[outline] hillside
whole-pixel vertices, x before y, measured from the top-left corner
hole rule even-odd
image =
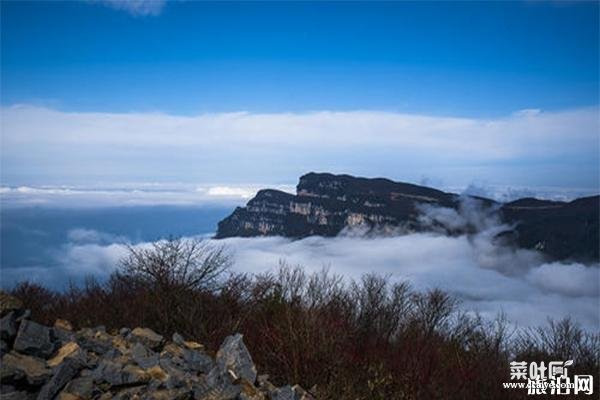
[[[433,230],[431,224],[425,224],[421,218],[424,208],[448,208],[458,211],[466,201],[487,213],[492,213],[511,228],[501,234],[514,246],[541,251],[551,260],[599,261],[598,243],[600,196],[587,197],[568,202],[549,201],[527,198],[503,204],[481,197],[461,196],[427,187],[378,178],[372,179],[324,173],[309,173],[300,178],[295,195],[272,189],[261,190],[243,207],[238,207],[231,215],[219,222],[216,238],[267,236],[275,235],[293,238],[301,238],[313,235],[336,236],[344,229],[359,228],[378,233],[406,233]],[[477,227],[469,226],[458,229],[441,224],[447,234],[462,234],[475,232]]]

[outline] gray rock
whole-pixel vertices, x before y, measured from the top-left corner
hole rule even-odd
[[[7,393],[3,393],[0,395],[0,399],[3,400],[26,400],[35,399],[35,394],[33,393],[28,392],[24,391],[12,391],[14,392]]]
[[[240,334],[236,334],[231,336],[226,337],[216,356],[217,365],[224,370],[230,370],[235,374],[235,379],[242,378],[253,384],[256,380],[257,372],[255,365],[253,363],[251,356],[243,342],[243,336]]]
[[[44,360],[38,358],[17,353],[13,351],[4,355],[0,367],[0,379],[3,384],[10,382],[25,380],[31,385],[36,386],[41,385],[49,379],[51,375],[51,370],[47,368]]]
[[[81,377],[72,380],[66,385],[64,389],[61,393],[69,394],[77,397],[86,399],[94,397],[99,391],[95,386],[92,377]]]
[[[219,367],[215,367],[205,376],[203,381],[194,386],[194,398],[198,400],[231,400],[237,398],[241,391],[241,386],[232,384],[232,379],[227,372],[224,373]]]
[[[141,343],[137,341],[132,348],[132,357],[135,362],[141,367],[145,369],[151,368],[159,363],[159,355],[151,350],[147,348]]]
[[[94,382],[107,382],[114,386],[125,385],[142,384],[147,382],[150,380],[150,376],[143,370],[137,366],[129,365],[124,366],[118,362],[103,360],[98,366],[94,372]]]
[[[113,349],[111,341],[105,338],[101,337],[89,336],[86,334],[77,334],[77,341],[80,346],[84,349],[95,353],[101,355],[103,355]]]
[[[140,327],[134,329],[131,333],[131,341],[138,341],[142,343],[148,347],[153,350],[157,350],[163,344],[164,338],[160,335],[148,328],[138,328]]]
[[[314,400],[314,397],[300,386],[299,385],[295,385],[291,388],[294,392],[295,396],[295,400]]]
[[[79,359],[75,358],[65,358],[65,360],[57,367],[55,372],[51,379],[41,388],[37,398],[39,400],[50,400],[72,379],[76,376],[83,367],[83,365]]]
[[[52,328],[52,332],[55,338],[62,344],[70,342],[75,340],[76,338],[75,334],[73,332],[54,326],[56,327]]]
[[[166,358],[160,358],[160,366],[168,375],[167,381],[165,382],[165,386],[169,389],[181,388],[186,385],[187,381],[186,382],[187,377],[185,372],[180,369],[178,365],[172,359]]]
[[[55,349],[55,345],[52,340],[51,331],[49,328],[29,320],[24,320],[20,324],[13,347],[13,349],[21,353],[46,358],[52,355]]]
[[[17,332],[18,326],[16,319],[15,311],[9,311],[5,316],[0,319],[0,339],[10,343],[15,337]]]
[[[196,372],[208,373],[215,365],[212,359],[207,355],[199,351],[185,348],[183,350],[183,358],[186,368]]]
[[[277,389],[270,393],[271,400],[295,400],[295,394],[291,386],[288,385]]]
[[[19,324],[22,320],[29,319],[31,315],[31,310],[27,309],[23,310],[23,309],[19,310],[15,310],[16,316],[16,320]]]
[[[172,336],[172,342],[180,346],[184,346],[185,342],[183,336],[178,333],[174,333]]]
[[[11,385],[7,385],[2,383],[1,385],[0,383],[0,394],[5,394],[13,392],[18,390],[13,386]]]

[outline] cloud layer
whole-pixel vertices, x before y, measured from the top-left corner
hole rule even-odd
[[[295,187],[291,185],[262,185],[258,184],[234,185],[199,185],[178,183],[164,184],[155,183],[151,184],[138,183],[126,185],[99,187],[71,186],[20,186],[16,187],[0,186],[0,203],[5,207],[19,207],[40,206],[56,208],[81,208],[166,205],[185,206],[199,206],[206,205],[233,206],[242,205],[258,191],[266,186],[289,192],[295,192]]]
[[[458,213],[450,213],[443,209],[423,209],[423,221],[435,221],[451,226],[476,225],[480,230],[478,234],[450,237],[434,233],[416,233],[404,235],[369,238],[352,231],[334,238],[311,237],[295,241],[279,237],[253,238],[232,238],[216,241],[216,245],[224,245],[233,255],[235,262],[233,269],[238,272],[257,273],[273,271],[282,260],[293,265],[301,265],[308,271],[318,271],[324,267],[353,280],[366,273],[377,273],[395,281],[408,281],[417,289],[441,288],[460,299],[464,309],[491,318],[502,312],[518,326],[543,325],[548,317],[559,318],[570,316],[589,330],[600,331],[600,266],[571,263],[546,263],[541,255],[533,251],[503,247],[496,244],[493,236],[504,228],[492,214],[484,213],[475,205],[466,203]],[[117,268],[119,259],[126,254],[125,239],[87,229],[72,229],[68,235],[68,243],[53,252],[54,268],[39,267],[4,269],[5,282],[26,278],[61,287],[69,278],[79,281],[89,274],[104,278]],[[149,246],[147,242],[135,246]]]
[[[558,112],[522,112],[496,119],[463,118],[366,111],[260,114],[243,112],[180,116],[155,113],[77,113],[30,106],[13,106],[2,109],[2,145],[3,180],[15,185],[40,179],[44,183],[97,179],[128,181],[137,180],[235,182],[287,182],[310,170],[317,170],[365,175],[383,175],[394,179],[415,181],[424,176],[442,179],[447,184],[467,184],[475,180],[522,185],[597,186],[598,108],[588,108]]]

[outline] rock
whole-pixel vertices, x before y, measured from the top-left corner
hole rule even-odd
[[[238,396],[238,400],[263,400],[267,397],[257,388],[253,385],[246,381],[242,379],[239,384],[241,390]]]
[[[42,388],[37,398],[39,400],[51,400],[70,380],[74,378],[83,367],[83,363],[78,358],[67,358],[57,367],[56,371],[52,377]]]
[[[286,386],[279,388],[274,391],[270,393],[271,400],[295,400],[295,394],[291,386]]]
[[[131,352],[133,360],[142,368],[147,369],[152,367],[158,365],[159,361],[159,355],[151,350],[147,349],[142,343],[138,342],[133,345]]]
[[[156,365],[146,370],[148,371],[145,371],[149,374],[152,379],[157,380],[161,382],[166,382],[169,377],[167,373],[158,365]]]
[[[79,345],[75,342],[69,342],[60,348],[57,353],[54,357],[47,361],[47,365],[50,367],[55,367],[62,363],[66,357],[77,358],[83,362],[85,358]]]
[[[231,336],[226,337],[223,343],[217,353],[216,358],[217,365],[222,369],[232,371],[235,376],[234,379],[242,378],[253,384],[256,380],[257,372],[250,355],[243,341],[243,336],[240,334],[236,334]]]
[[[172,342],[180,346],[183,346],[185,341],[183,337],[183,336],[178,333],[174,333],[172,336]]]
[[[8,342],[12,342],[17,333],[18,325],[16,319],[15,311],[9,311],[5,316],[0,319],[0,339]]]
[[[123,366],[123,365],[117,362],[103,360],[98,366],[94,372],[94,380],[97,382],[107,382],[114,386],[124,385],[141,384],[149,381],[150,375],[140,368],[136,366],[130,365]]]
[[[301,387],[299,385],[295,385],[291,388],[294,392],[295,396],[295,400],[314,400],[314,397],[309,393]]]
[[[151,393],[146,397],[149,400],[186,400],[192,398],[191,393],[189,390],[182,388],[178,389],[168,389],[158,390]]]
[[[15,391],[8,393],[4,393],[0,396],[1,400],[24,400],[35,399],[35,394],[25,391]]]
[[[377,233],[390,233],[396,231],[436,231],[451,235],[476,232],[477,228],[472,224],[456,227],[423,215],[423,207],[436,206],[459,212],[464,203],[478,203],[485,212],[498,217],[501,222],[514,227],[498,235],[497,240],[509,233],[513,237],[508,244],[541,252],[550,260],[571,260],[598,263],[600,258],[600,196],[596,195],[577,199],[570,202],[551,201],[526,198],[503,204],[490,199],[473,196],[461,196],[431,188],[379,178],[371,179],[325,173],[310,173],[301,176],[294,195],[283,191],[268,189],[261,190],[243,207],[237,207],[232,214],[218,223],[216,238],[267,236],[283,236],[297,239],[315,235],[330,237],[335,236],[345,229],[359,228]]]
[[[58,342],[63,345],[69,342],[75,341],[76,340],[76,336],[74,332],[66,330],[63,329],[55,326],[52,330],[54,336]]]
[[[277,389],[269,380],[269,375],[259,375],[257,378],[258,387],[263,391],[269,393],[274,391]]]
[[[62,398],[68,399],[66,396],[74,396],[71,398],[82,399],[86,399],[91,398],[95,395],[99,393],[99,390],[95,387],[94,382],[92,377],[81,377],[72,380],[68,383],[60,394],[59,399],[63,396]]]
[[[49,379],[51,375],[51,370],[47,368],[44,360],[34,357],[20,354],[13,351],[4,355],[2,358],[2,362],[0,368],[0,379],[4,385],[4,383],[26,380],[30,385],[37,386],[41,385]]]
[[[16,297],[12,296],[1,290],[0,291],[0,316],[4,316],[7,313],[14,310],[19,310],[23,308],[23,303],[18,299]]]
[[[185,341],[183,337],[179,334],[178,333],[174,333],[172,337],[172,342],[182,347],[184,347],[193,350],[203,350],[204,346],[194,341]]]
[[[19,324],[22,320],[29,319],[31,315],[31,311],[29,309],[21,310],[23,309],[19,310],[15,310],[15,311],[17,315],[16,320]]]
[[[68,400],[101,399],[158,399],[172,400],[181,399],[222,400],[269,400],[278,396],[277,400],[287,400],[288,387],[278,389],[269,383],[266,376],[261,376],[256,387],[256,368],[240,334],[231,335],[225,339],[214,360],[203,351],[203,346],[193,341],[185,341],[181,335],[174,334],[172,342],[165,342],[162,336],[148,329],[137,328],[130,332],[123,330],[109,334],[104,327],[86,328],[74,333],[68,322],[59,320],[52,329],[28,320],[18,321],[24,315],[18,311],[8,311],[4,317],[8,317],[4,337],[14,336],[14,347],[2,340],[2,350],[7,352],[0,362],[1,394],[0,399],[51,399]],[[314,400],[305,396],[301,388],[295,386],[291,389],[295,400]],[[19,327],[14,329],[9,325],[14,322]],[[57,340],[61,336],[68,341]]]
[[[164,341],[163,336],[160,335],[148,328],[141,328],[137,327],[131,332],[131,336],[137,340],[138,340],[151,349],[156,350],[160,348]]]
[[[236,398],[241,392],[241,386],[232,384],[232,377],[226,372],[224,373],[220,368],[216,367],[205,377],[204,381],[198,384],[194,388],[194,398],[197,400],[231,400]]]
[[[102,330],[98,331],[90,329],[83,329],[78,331],[76,335],[77,341],[80,346],[87,351],[91,351],[97,354],[102,355],[114,348],[113,347],[112,342],[113,341],[112,337]]]
[[[214,367],[214,363],[212,359],[207,355],[199,351],[189,349],[185,348],[187,349],[183,349],[183,361],[185,362],[187,369],[191,370],[196,372],[207,373]]]
[[[73,331],[73,328],[70,322],[66,320],[62,319],[58,319],[55,321],[54,328],[56,328],[61,329],[67,331]]]
[[[26,320],[21,322],[13,347],[14,350],[26,354],[46,358],[50,356],[54,351],[55,347],[51,335],[51,331],[49,328],[32,321]]]

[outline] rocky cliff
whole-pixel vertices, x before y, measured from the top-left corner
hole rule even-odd
[[[80,400],[85,399],[158,399],[164,400],[187,399],[210,400],[312,400],[313,396],[297,385],[277,387],[270,383],[267,375],[257,375],[257,370],[240,334],[227,337],[213,359],[200,344],[186,340],[177,333],[169,340],[147,328],[122,329],[118,332],[108,332],[102,327],[88,328],[75,331],[67,321],[58,320],[53,327],[47,327],[30,320],[28,311],[22,309],[18,300],[0,292],[0,334],[1,338],[0,399]]]
[[[371,179],[324,173],[309,173],[300,178],[296,195],[272,189],[262,190],[243,207],[238,207],[233,213],[218,224],[217,238],[279,235],[292,238],[301,238],[313,235],[334,236],[348,228],[359,228],[378,233],[399,233],[432,230],[432,223],[423,223],[423,210],[434,208],[459,210],[466,200],[474,202],[488,213],[494,213],[503,222],[512,227],[510,232],[504,232],[504,237],[520,247],[539,250],[547,255],[549,259],[560,260],[572,259],[586,261],[599,261],[599,219],[600,197],[596,196],[568,202],[543,201],[529,198],[503,204],[481,197],[463,197],[431,188],[379,178]],[[477,226],[463,226],[458,228],[440,225],[449,234],[458,234],[476,231]]]

